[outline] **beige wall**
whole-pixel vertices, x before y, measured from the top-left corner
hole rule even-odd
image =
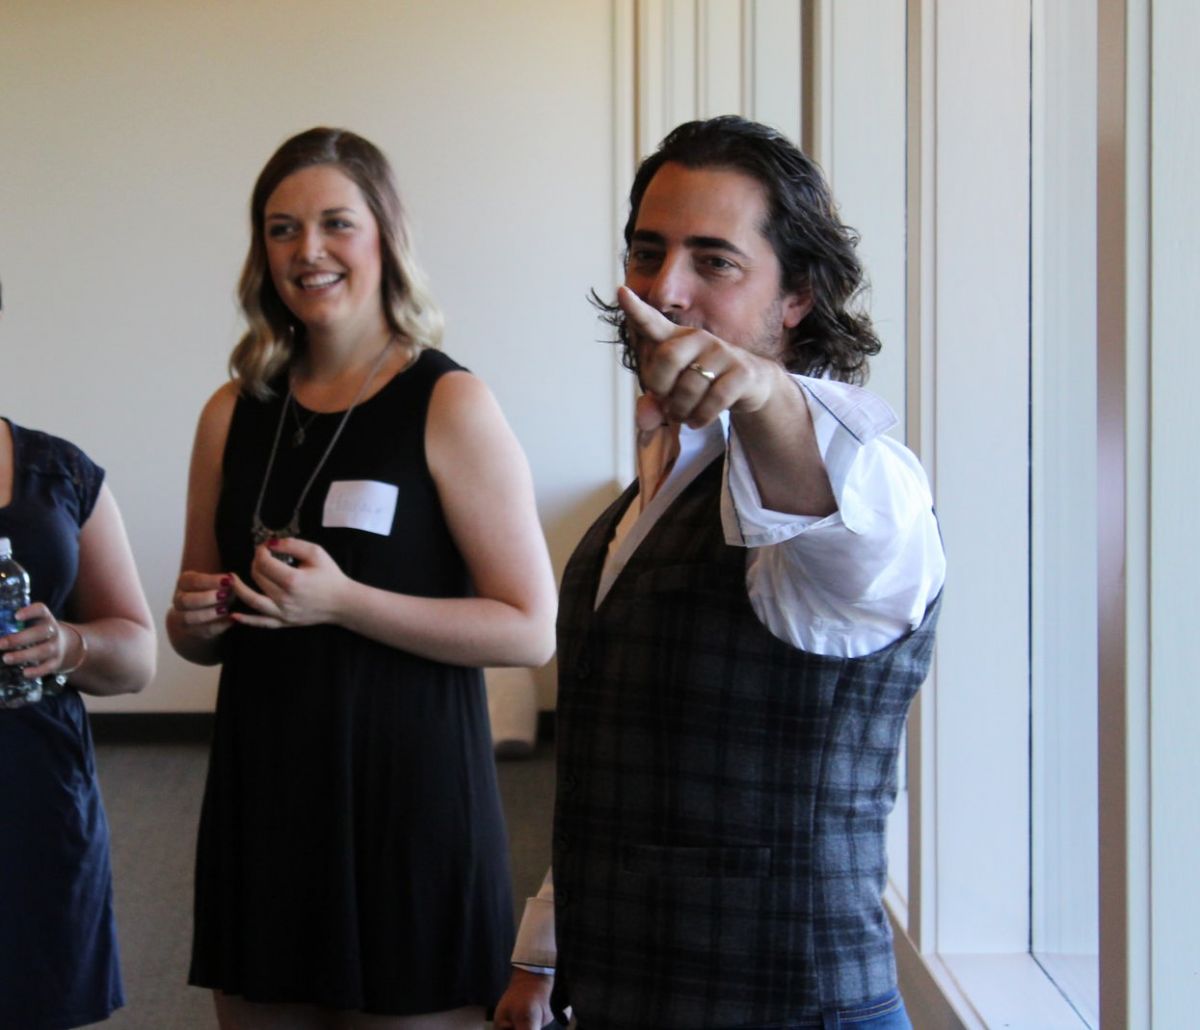
[[[154,612],[166,610],[177,566],[191,435],[202,402],[223,379],[225,358],[240,328],[232,293],[247,239],[245,211],[254,175],[282,138],[318,123],[345,125],[370,137],[392,157],[415,223],[419,253],[447,315],[446,351],[481,375],[495,391],[531,458],[543,518],[557,567],[612,486],[619,458],[614,413],[622,386],[584,295],[614,282],[613,5],[607,0],[368,2],[334,8],[311,0],[137,0],[5,0],[0,10],[0,273],[6,306],[0,337],[5,372],[0,410],[21,423],[57,432],[82,444],[110,473]],[[104,709],[203,710],[213,702],[215,676],[179,661],[163,643],[157,682],[138,698],[100,702]],[[549,671],[541,675],[543,705],[553,698]]]

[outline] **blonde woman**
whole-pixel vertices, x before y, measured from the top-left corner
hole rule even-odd
[[[526,461],[488,389],[439,350],[440,318],[413,261],[405,219],[387,160],[370,142],[344,130],[318,128],[285,141],[260,174],[251,201],[252,241],[239,287],[250,329],[231,355],[232,381],[219,388],[201,414],[193,453],[182,569],[167,626],[176,651],[193,662],[222,664],[215,733],[198,843],[192,983],[213,989],[221,1027],[478,1028],[507,981],[512,924],[507,848],[490,747],[480,666],[542,664],[553,650],[554,587]]]

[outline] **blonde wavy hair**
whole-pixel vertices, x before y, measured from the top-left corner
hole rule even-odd
[[[444,321],[413,255],[408,223],[390,165],[380,150],[364,138],[343,129],[316,127],[286,140],[269,159],[255,183],[250,205],[251,241],[238,284],[238,296],[249,327],[231,353],[228,369],[243,391],[264,400],[272,395],[269,383],[286,369],[305,345],[305,329],[279,297],[269,273],[265,243],[264,214],[267,200],[283,180],[300,169],[321,165],[334,165],[359,187],[377,223],[380,241],[382,306],[385,319],[396,336],[416,349],[440,346]]]

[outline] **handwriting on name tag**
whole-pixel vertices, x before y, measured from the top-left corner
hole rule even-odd
[[[331,484],[325,500],[322,525],[328,527],[353,528],[385,536],[390,534],[398,498],[398,489],[397,485],[374,481],[362,480],[358,481],[338,481]]]

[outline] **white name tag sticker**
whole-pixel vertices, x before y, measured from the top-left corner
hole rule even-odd
[[[376,481],[338,481],[331,484],[325,500],[322,526],[352,528],[386,536],[390,534],[398,498],[398,486]]]

